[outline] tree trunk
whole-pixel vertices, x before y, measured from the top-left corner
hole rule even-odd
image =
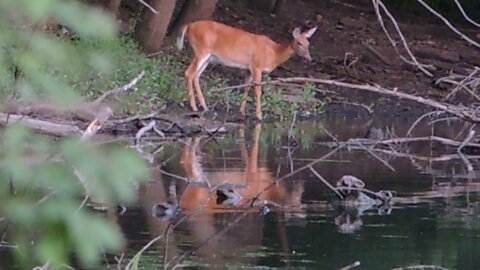
[[[177,35],[181,27],[182,26],[189,23],[194,21],[206,19],[210,19],[214,13],[217,0],[187,0],[179,13],[172,26],[169,32],[169,35]]]
[[[143,8],[140,20],[137,24],[135,31],[135,37],[144,51],[147,53],[154,53],[159,51],[162,45],[175,6],[176,0],[151,0],[147,2],[159,13],[155,14],[147,8]]]
[[[119,10],[120,8],[121,0],[110,0],[108,8],[111,13],[114,17],[116,19],[118,19]]]
[[[286,2],[286,0],[276,0],[275,5],[274,5],[272,13],[278,16],[283,12]]]

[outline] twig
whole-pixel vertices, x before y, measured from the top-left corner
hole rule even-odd
[[[297,111],[294,111],[292,121],[290,127],[288,131],[288,137],[287,135],[288,141],[289,145],[291,140],[292,134],[292,132],[295,124],[297,113]]]
[[[271,84],[275,84],[278,82],[304,82],[331,85],[344,88],[367,91],[386,95],[417,102],[449,113],[467,121],[478,123],[480,123],[480,118],[476,116],[474,112],[470,109],[457,106],[452,104],[439,102],[434,100],[412,95],[395,90],[391,90],[378,85],[372,85],[364,84],[364,85],[348,83],[335,80],[322,79],[305,77],[293,77],[291,78],[278,78],[275,80],[259,83],[259,85]],[[240,86],[235,86],[221,89],[222,90],[226,90],[238,88]]]
[[[113,113],[113,112],[110,107],[106,106],[108,107],[103,107],[97,114],[95,118],[89,125],[83,134],[80,140],[84,141],[89,139],[95,135],[101,128],[103,125]]]
[[[381,162],[391,170],[394,171],[396,170],[386,161],[381,158],[377,155],[371,150],[369,149],[364,145],[360,142],[358,142],[358,145],[363,149],[366,151],[375,158]]]
[[[249,202],[252,207],[257,199],[258,200],[260,197],[262,195],[268,190],[274,186],[275,186],[280,182],[285,180],[299,172],[309,168],[314,165],[318,163],[327,159],[332,156],[346,145],[345,143],[340,143],[336,148],[319,158],[313,161],[312,161],[305,165],[294,170],[294,171],[282,176],[282,177],[278,178],[255,195]]]
[[[127,91],[136,85],[139,81],[144,76],[145,72],[145,71],[142,70],[137,76],[128,83],[122,86],[108,91],[104,93],[96,99],[93,101],[89,103],[89,105],[98,106],[104,100],[108,97],[113,94],[118,94],[118,93]]]
[[[56,136],[62,136],[75,135],[80,133],[80,129],[77,126],[64,124],[60,124],[42,120],[34,119],[27,116],[23,115],[8,114],[0,113],[0,123],[10,125],[14,123],[17,123],[33,129],[38,132]]]
[[[109,123],[117,124],[122,124],[138,120],[143,120],[153,118],[158,115],[158,110],[147,115],[138,115],[125,118],[121,119],[113,120],[109,121]]]
[[[313,172],[316,177],[320,180],[328,187],[333,191],[342,199],[344,198],[342,194],[333,186],[325,179],[324,179],[311,165],[307,167]]]
[[[467,21],[468,21],[477,27],[480,27],[480,24],[471,19],[466,13],[463,8],[461,4],[460,4],[458,0],[454,0],[454,1],[462,14]]]
[[[141,137],[147,132],[154,129],[156,125],[156,124],[155,120],[153,120],[149,122],[150,123],[140,129],[136,134],[135,139],[136,137],[136,145],[138,146],[140,142]]]
[[[407,137],[411,135],[411,133],[416,125],[422,121],[420,120],[424,120],[423,119],[432,115],[437,114],[437,116],[442,113],[445,113],[441,111],[432,111],[434,112],[429,112],[419,117],[412,125],[409,129],[406,134]]]
[[[380,25],[387,37],[390,42],[401,59],[405,62],[409,64],[417,66],[423,73],[430,77],[433,77],[433,74],[426,69],[426,67],[432,68],[432,65],[426,65],[420,64],[409,48],[408,44],[395,19],[385,6],[380,0],[372,0],[373,5]],[[395,42],[388,32],[384,24],[382,16],[379,7],[381,7],[393,24],[402,42],[407,53],[410,57],[412,61],[409,60],[402,56]]]
[[[373,114],[373,110],[369,107],[366,105],[359,103],[343,101],[334,101],[332,102],[327,102],[330,104],[342,104],[356,106],[360,107],[364,109],[369,113],[367,114]]]
[[[478,48],[480,48],[480,44],[475,41],[471,39],[456,28],[444,17],[439,13],[433,9],[427,4],[422,0],[417,0],[417,2],[418,2],[422,5],[429,11],[444,22],[450,29],[468,42]]]
[[[444,270],[448,270],[450,269],[441,266],[433,265],[412,265],[414,266],[401,267],[390,269],[393,270],[405,270],[422,269],[429,269]]]
[[[149,9],[152,13],[157,14],[158,14],[158,11],[156,10],[150,5],[143,0],[138,0],[139,2]]]
[[[362,42],[362,45],[366,47],[371,53],[379,59],[385,64],[387,65],[391,65],[390,61],[377,50],[367,43],[366,42]]]
[[[356,142],[360,141],[365,144],[382,144],[386,145],[396,143],[404,143],[424,141],[434,141],[447,145],[457,147],[461,145],[463,143],[446,138],[435,136],[431,135],[433,136],[416,137],[396,138],[381,140],[358,139],[352,139],[346,142],[354,143],[358,143]],[[472,147],[480,147],[480,143],[470,143],[470,142],[465,145]]]
[[[474,136],[476,132],[474,131],[476,130],[471,129],[468,135],[467,136],[457,149],[457,153],[461,154],[462,149],[468,144],[469,144],[469,143]]]
[[[350,264],[339,269],[340,270],[349,270],[354,268],[358,266],[360,266],[360,262],[358,261],[353,262],[355,263]]]

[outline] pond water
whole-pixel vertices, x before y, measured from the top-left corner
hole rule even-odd
[[[478,156],[470,156],[466,163],[457,155],[455,149],[428,142],[390,145],[373,149],[365,144],[352,144],[338,148],[336,141],[345,141],[352,138],[404,136],[417,118],[384,117],[366,118],[335,116],[311,121],[280,124],[239,125],[233,133],[214,138],[202,137],[183,138],[158,148],[155,144],[143,151],[154,153],[152,161],[151,180],[138,187],[139,199],[136,205],[128,206],[126,213],[107,212],[107,216],[119,224],[129,243],[122,259],[124,265],[153,238],[160,238],[143,252],[139,262],[139,269],[185,268],[196,269],[254,268],[263,269],[291,268],[300,269],[341,269],[357,261],[361,265],[353,269],[403,269],[416,265],[436,265],[451,269],[480,269],[480,258],[476,249],[480,244],[480,225],[479,218],[480,184],[477,180]],[[391,203],[380,205],[340,205],[335,194],[315,173],[334,186],[343,175],[352,175],[364,181],[365,187],[372,191],[389,190],[396,194]],[[469,128],[458,122],[441,122],[434,125],[419,125],[413,132],[414,136],[434,135],[462,140]],[[12,262],[7,249],[0,252],[2,262],[0,269],[11,269]],[[112,256],[107,256],[112,268],[116,269],[116,263]],[[300,169],[309,164],[316,171]],[[468,162],[474,171],[467,171]],[[415,268],[420,269],[444,269],[440,268]]]
[[[336,150],[332,136],[341,141],[381,134],[405,135],[415,119],[355,119],[337,116],[308,122],[297,122],[292,130],[289,125],[264,124],[241,126],[233,133],[220,138],[193,137],[183,139],[165,146],[155,156],[151,181],[139,187],[140,200],[137,206],[129,207],[126,213],[115,217],[129,241],[124,261],[129,259],[152,239],[170,230],[143,253],[139,264],[141,269],[161,269],[166,262],[168,268],[181,267],[197,269],[252,268],[266,269],[285,268],[316,269],[339,269],[358,261],[361,265],[353,269],[391,269],[416,265],[437,265],[452,269],[480,269],[480,257],[476,248],[480,246],[479,195],[480,186],[476,179],[477,160],[469,159],[475,171],[467,172],[465,162],[455,154],[455,150],[429,143],[397,144],[380,148],[384,151],[365,150],[365,146],[353,145]],[[363,180],[367,188],[374,191],[390,190],[396,193],[393,202],[386,206],[343,207],[331,202],[337,197],[310,169],[302,170],[281,181],[273,181],[329,154],[311,167],[333,186],[344,175],[352,175]],[[415,129],[414,135],[423,136],[433,133],[439,136],[453,138],[465,128],[458,123],[443,122],[432,126],[425,125]],[[175,216],[163,212],[160,203],[169,210],[179,209]],[[222,193],[228,196],[222,200]]]

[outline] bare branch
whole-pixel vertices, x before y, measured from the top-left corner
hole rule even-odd
[[[137,76],[128,83],[122,86],[108,91],[104,93],[96,99],[88,104],[91,104],[89,105],[97,106],[104,100],[108,97],[113,94],[118,94],[118,93],[127,91],[136,85],[139,81],[144,76],[145,72],[145,71],[142,70]]]
[[[480,27],[480,24],[471,19],[466,13],[461,5],[458,0],[454,0],[454,1],[462,14],[467,21],[468,21],[477,27]]]
[[[434,75],[425,68],[433,68],[433,65],[428,65],[420,64],[416,58],[411,51],[405,38],[398,25],[398,24],[393,16],[388,10],[384,4],[379,0],[372,0],[373,5],[379,22],[381,27],[392,45],[397,53],[403,61],[409,64],[417,66],[423,73],[430,77]],[[385,13],[389,18],[393,24],[399,36],[403,43],[404,47],[408,54],[411,59],[411,61],[402,56],[397,46],[395,41],[390,35],[384,24],[382,16],[380,12],[380,7],[381,7]]]
[[[158,14],[158,11],[156,10],[150,5],[143,0],[138,0],[139,2],[149,9],[152,13],[157,14]]]
[[[422,0],[417,0],[417,2],[418,2],[422,5],[429,11],[444,22],[450,29],[461,37],[468,42],[478,48],[480,48],[480,44],[475,41],[471,39],[456,28],[444,17],[439,13],[432,8]]]

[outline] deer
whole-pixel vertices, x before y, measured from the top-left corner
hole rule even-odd
[[[302,33],[298,26],[292,32],[293,39],[281,45],[264,35],[256,34],[218,22],[209,20],[200,20],[183,26],[177,39],[177,46],[178,50],[183,50],[185,36],[187,36],[189,44],[193,51],[194,57],[191,63],[184,72],[190,106],[193,111],[198,111],[194,94],[194,88],[203,111],[208,110],[199,81],[201,75],[210,63],[218,63],[230,67],[245,69],[249,72],[245,81],[244,95],[240,107],[240,113],[245,116],[246,103],[253,81],[256,106],[256,118],[262,121],[261,98],[262,93],[261,84],[262,73],[270,73],[283,63],[290,59],[294,53],[311,63],[312,59],[309,50],[309,38],[316,32],[317,26]]]

